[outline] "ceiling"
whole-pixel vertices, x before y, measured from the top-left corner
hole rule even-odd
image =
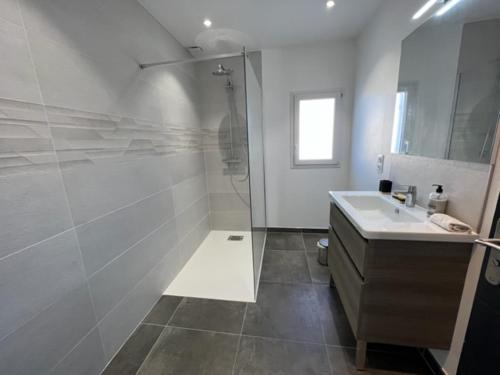
[[[382,0],[335,0],[336,4],[332,9],[326,9],[326,0],[138,0],[184,47],[201,46],[205,53],[223,53],[239,51],[243,45],[252,50],[277,47],[351,37],[357,36],[375,12]],[[208,29],[202,25],[205,18],[212,20],[212,27]]]

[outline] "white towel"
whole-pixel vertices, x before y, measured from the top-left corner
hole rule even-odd
[[[430,221],[433,223],[450,232],[464,233],[468,233],[472,231],[472,229],[469,225],[462,222],[448,215],[444,214],[438,214],[434,214],[430,217]]]

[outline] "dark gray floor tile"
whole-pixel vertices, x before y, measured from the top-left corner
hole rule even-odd
[[[311,279],[308,268],[305,253],[302,251],[285,251],[265,250],[261,275],[261,281],[285,283],[311,283]]]
[[[102,374],[105,375],[134,375],[140,367],[144,360],[163,330],[163,327],[150,325],[140,325],[137,329],[107,367]]]
[[[276,284],[260,283],[259,292],[257,302],[248,304],[247,312],[244,325],[243,333],[248,335],[295,340],[319,343],[323,342],[316,296],[312,285],[300,284],[293,285],[285,284]]]
[[[212,332],[189,330],[171,327],[166,327],[162,334],[138,373],[140,375],[227,375],[231,374],[238,343],[239,336]]]
[[[391,354],[386,352],[377,352],[369,351],[367,354],[367,363],[365,371],[357,371],[355,367],[355,350],[346,348],[340,348],[328,347],[328,353],[333,375],[396,375],[400,374],[411,375],[432,375],[432,371],[426,365],[422,358],[417,355],[411,356]]]
[[[309,251],[316,251],[317,249],[317,242],[322,238],[328,238],[328,233],[303,233],[303,238],[306,250]]]
[[[356,345],[356,341],[354,337],[346,315],[341,303],[340,298],[336,290],[328,285],[315,285],[315,290],[317,295],[321,319],[326,343],[330,345],[335,345],[353,347]]]
[[[304,243],[301,232],[268,232],[267,234],[266,249],[277,250],[305,250]]]
[[[152,310],[144,320],[145,323],[158,324],[162,325],[166,325],[169,320],[177,307],[183,298],[175,296],[162,296],[155,306]]]
[[[325,375],[330,374],[328,360],[325,347],[321,345],[302,343],[297,343],[275,339],[267,339],[255,338],[243,336],[240,345],[234,373],[240,375],[266,375],[283,374],[290,375],[317,374]]]
[[[246,303],[190,298],[185,298],[181,303],[170,323],[171,326],[175,326],[189,328],[232,333],[240,333],[243,321]]]
[[[330,274],[329,270],[327,266],[320,265],[317,260],[317,252],[306,252],[307,260],[311,277],[313,283],[328,284],[330,279]]]

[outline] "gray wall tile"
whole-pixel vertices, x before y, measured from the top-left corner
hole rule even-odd
[[[203,153],[199,152],[195,153],[183,153],[176,155],[173,157],[171,166],[172,170],[171,174],[172,178],[172,183],[177,184],[187,179],[201,174],[205,172]]]
[[[0,63],[0,178],[0,292],[10,299],[0,310],[0,337],[10,331],[0,343],[0,373],[35,374],[97,374],[150,309],[208,232],[208,219],[199,220],[208,213],[197,78],[192,66],[140,71],[136,62],[177,59],[189,55],[135,0],[18,0],[1,0],[0,5],[0,49],[7,52]],[[96,272],[90,281],[85,280],[79,246],[82,250],[87,271]],[[182,246],[176,246],[178,224],[184,237]],[[100,319],[98,331],[92,298]],[[187,214],[174,220],[174,212]],[[77,225],[77,240],[71,225]],[[176,185],[175,197],[169,187]],[[169,225],[157,226],[170,219]]]
[[[70,230],[49,240],[44,241],[25,250],[0,261],[0,294],[2,301],[0,305],[0,339],[9,333],[17,329],[44,309],[57,301],[70,291],[84,284],[86,280],[74,230]]]
[[[251,220],[249,212],[241,211],[210,211],[210,228],[213,230],[221,230],[244,231],[251,231]]]
[[[0,257],[2,257],[59,233],[71,227],[71,219],[65,199],[64,190],[59,172],[54,172],[4,176],[0,178],[0,224]]]
[[[214,193],[210,192],[210,207],[211,211],[245,211],[250,212],[250,208],[243,202],[243,199],[246,203],[250,203],[250,197],[248,193],[240,193],[239,197],[237,193]]]
[[[17,0],[3,0],[0,3],[0,17],[6,20],[21,26],[22,25],[22,21]]]
[[[162,257],[168,253],[176,243],[177,239],[175,227],[175,222],[171,221],[163,226],[135,245],[111,263],[97,273],[89,280],[90,288],[96,311],[97,317],[100,320],[145,276]]]
[[[206,179],[204,174],[188,179],[172,187],[176,215],[180,214],[183,211],[196,201],[207,193],[207,188]]]
[[[162,163],[167,160],[163,158],[148,158],[128,162],[112,161],[99,162],[94,165],[76,166],[63,169],[63,177],[76,226],[91,220],[162,190],[170,186],[167,165]]]
[[[11,20],[16,20],[18,16],[13,8],[17,5],[10,0],[6,2],[3,0],[0,10],[0,49],[2,52],[2,59],[0,59],[0,81],[3,83],[0,86],[0,97],[18,100],[23,100],[35,103],[41,103],[40,93],[29,52],[29,46],[25,37],[24,31],[21,25],[16,23],[11,22]]]
[[[122,344],[134,330],[137,326],[149,312],[157,301],[173,277],[173,272],[177,273],[177,270],[170,269],[177,263],[174,261],[175,251],[170,251],[138,284],[99,324],[99,328],[103,342],[106,359],[109,361]]]
[[[143,200],[133,205],[119,210],[77,228],[78,236],[88,277],[95,272],[154,230],[174,216],[172,192],[168,189]]]
[[[201,244],[208,234],[210,230],[209,225],[209,220],[208,215],[204,218],[195,226],[192,229],[184,238],[180,240],[178,247],[178,260],[182,268],[190,258],[198,247]]]
[[[208,190],[212,193],[234,193],[235,186],[239,192],[248,194],[249,190],[249,180],[244,178],[246,176],[234,176],[231,183],[231,176],[223,174],[222,169],[218,172],[212,171],[209,173],[207,173],[207,182]]]
[[[184,238],[202,219],[208,215],[209,210],[208,201],[208,197],[204,196],[189,207],[182,213],[176,217],[176,221],[177,233],[179,239]]]
[[[106,363],[101,341],[97,327],[95,327],[75,348],[59,363],[56,366],[50,373],[52,375],[96,375],[100,374]]]
[[[46,373],[60,361],[86,334],[96,323],[87,286],[84,286],[72,291],[56,303],[42,312],[28,323],[0,342],[0,373],[5,374],[29,375]]]

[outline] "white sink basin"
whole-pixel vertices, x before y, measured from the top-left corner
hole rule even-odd
[[[352,206],[367,220],[382,221],[387,220],[396,223],[417,223],[422,222],[422,220],[410,214],[398,207],[396,207],[382,198],[377,196],[372,196],[355,195],[343,197]]]
[[[419,206],[407,207],[396,200],[389,195],[385,195],[379,192],[340,191],[336,192],[331,191],[330,195],[332,200],[340,209],[365,239],[377,239],[456,242],[472,242],[479,237],[476,233],[451,233],[430,222],[425,209]]]

